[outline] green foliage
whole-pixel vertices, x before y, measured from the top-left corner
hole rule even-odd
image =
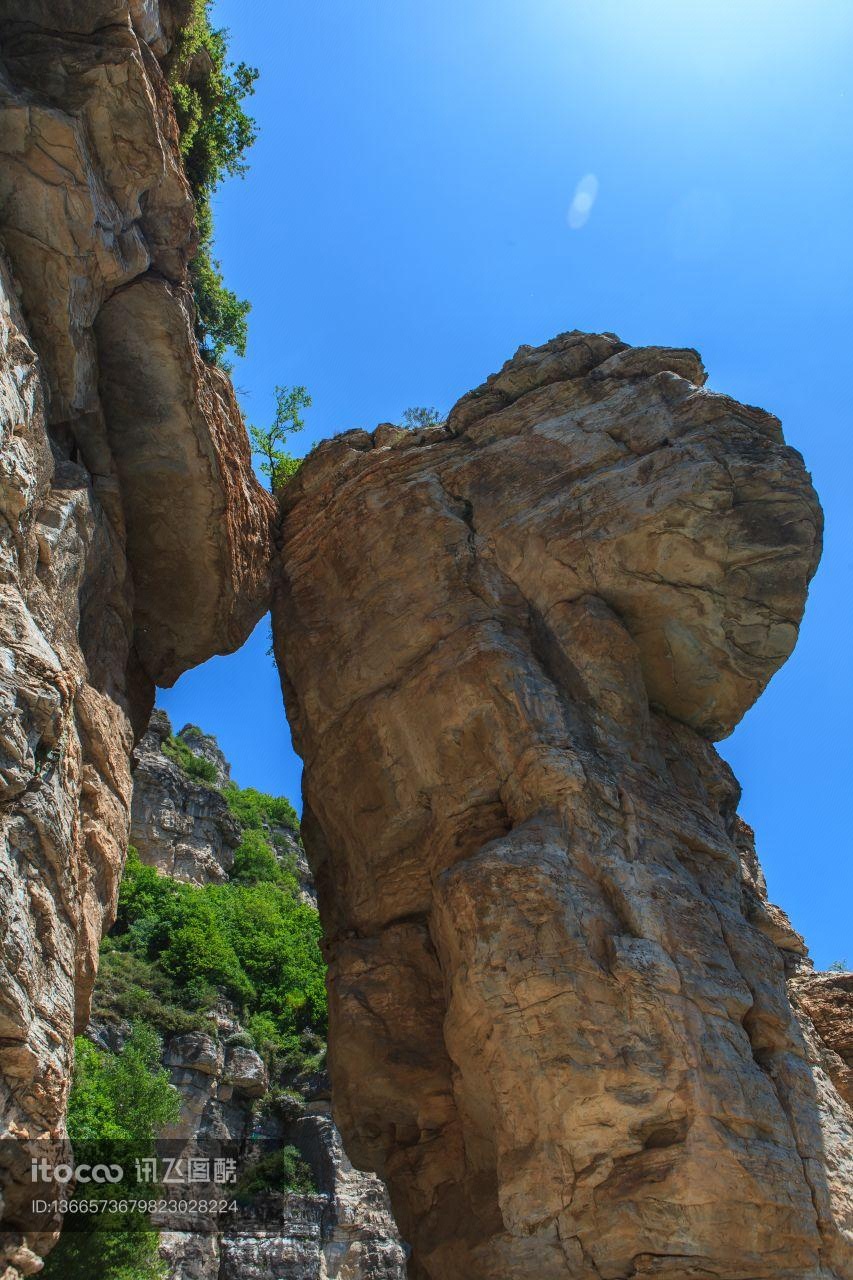
[[[101,1213],[87,1224],[87,1229],[64,1230],[40,1274],[44,1280],[92,1280],[95,1276],[106,1280],[165,1280],[169,1270],[158,1254],[159,1235],[146,1218],[139,1213],[129,1213],[123,1216],[109,1215],[109,1224]]]
[[[241,1178],[236,1190],[238,1201],[249,1201],[266,1191],[275,1192],[294,1192],[304,1194],[314,1193],[317,1189],[310,1169],[294,1146],[289,1145],[264,1156],[250,1166]]]
[[[107,1140],[133,1143],[150,1142],[163,1127],[177,1119],[180,1111],[180,1098],[177,1090],[170,1084],[168,1074],[160,1065],[162,1042],[154,1029],[143,1023],[136,1023],[120,1054],[113,1054],[100,1050],[84,1037],[78,1037],[75,1043],[75,1067],[68,1108],[67,1127],[77,1157],[82,1146]]]
[[[225,285],[220,261],[212,256],[210,240],[201,240],[196,256],[190,264],[190,274],[195,300],[195,333],[202,357],[209,363],[218,365],[227,372],[231,367],[225,356],[230,347],[238,356],[244,356],[248,338],[248,316],[252,305]]]
[[[287,436],[303,429],[304,421],[300,412],[312,405],[312,399],[304,386],[287,387],[278,385],[275,389],[276,409],[274,421],[269,430],[250,426],[249,431],[254,451],[263,458],[260,467],[261,473],[269,479],[271,490],[276,492],[295,474],[302,461],[282,447]]]
[[[208,783],[215,783],[217,775],[216,767],[212,762],[194,752],[190,748],[181,738],[171,735],[162,742],[162,750],[165,755],[184,770],[189,776],[195,780]]]
[[[230,810],[240,822],[244,829],[267,830],[272,826],[288,827],[297,835],[299,830],[299,819],[290,801],[284,797],[276,797],[252,788],[240,788],[230,782],[221,790]]]
[[[228,347],[242,356],[245,352],[249,304],[224,285],[219,262],[213,256],[212,195],[225,176],[240,176],[247,170],[243,157],[256,138],[255,121],[244,111],[243,102],[253,93],[258,71],[242,62],[236,64],[228,60],[227,33],[210,26],[210,0],[195,0],[193,16],[179,37],[172,62],[170,80],[181,137],[180,142],[186,173],[196,200],[200,241],[197,255],[190,268],[196,303],[196,334],[204,357],[221,365]]]
[[[327,1013],[319,919],[314,908],[297,900],[292,877],[271,866],[249,826],[244,834],[245,853],[241,861],[241,879],[218,885],[195,886],[164,877],[142,863],[135,851],[130,850],[121,888],[116,922],[108,951],[129,954],[134,962],[153,967],[173,999],[180,1000],[188,1013],[210,1004],[217,991],[225,993],[240,1009],[249,1032],[265,1053],[300,1065],[305,1055],[300,1035],[305,1029],[325,1035]],[[118,1003],[113,992],[113,1011]],[[173,1007],[166,1014],[174,1019]]]
[[[421,429],[439,425],[446,419],[435,407],[410,407],[403,412],[403,421],[401,425],[408,429]]]
[[[828,966],[828,972],[839,973],[845,973],[850,972],[846,959],[840,959],[835,961]]]
[[[115,1024],[129,1020],[140,1020],[157,1027],[164,1034],[177,1034],[204,1029],[206,1024],[204,1014],[214,1002],[216,992],[209,992],[206,1002],[202,993],[194,1008],[188,1009],[184,1002],[185,996],[156,964],[133,952],[121,949],[113,938],[107,937],[102,944],[98,978],[93,995],[92,1016],[100,1021]]]
[[[256,1115],[271,1116],[281,1120],[286,1124],[291,1124],[305,1114],[306,1108],[306,1101],[302,1094],[296,1089],[279,1087],[273,1087],[256,1103]]]
[[[134,1161],[152,1155],[154,1137],[164,1126],[178,1119],[181,1098],[160,1064],[161,1041],[151,1027],[137,1023],[120,1054],[101,1051],[81,1036],[75,1043],[75,1066],[68,1110],[68,1128],[77,1163],[120,1163],[124,1170],[123,1182],[98,1188],[90,1184],[77,1195],[88,1200],[121,1198],[138,1193]],[[92,1276],[102,1276],[111,1280],[161,1280],[166,1272],[158,1253],[158,1235],[144,1215],[129,1210],[123,1213],[107,1211],[85,1215],[85,1230],[64,1231],[46,1262],[42,1275],[48,1280],[88,1280]]]
[[[242,157],[256,139],[256,125],[243,108],[243,101],[253,93],[258,71],[242,62],[237,64],[228,61],[227,32],[210,27],[211,0],[195,0],[193,17],[180,34],[170,77],[181,136],[181,146],[187,177],[196,195],[214,190],[225,175],[244,175],[247,166]]]
[[[260,830],[248,829],[244,831],[240,845],[236,849],[230,875],[231,882],[246,884],[255,884],[265,882],[288,886],[292,889],[296,889],[296,881],[291,868],[286,867],[273,850]]]

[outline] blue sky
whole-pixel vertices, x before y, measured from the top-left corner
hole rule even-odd
[[[448,407],[525,343],[537,344],[566,329],[613,330],[628,342],[697,346],[714,387],[774,411],[811,469],[828,518],[824,558],[812,590],[798,649],[732,737],[720,746],[745,788],[740,811],[754,827],[771,892],[805,934],[819,966],[852,955],[853,874],[848,793],[851,783],[851,415],[853,139],[853,6],[846,0],[713,0],[702,6],[664,0],[389,0],[257,3],[218,0],[214,19],[230,29],[233,55],[261,69],[253,110],[261,130],[246,180],[228,182],[216,198],[217,246],[229,284],[252,302],[249,350],[233,373],[249,419],[263,425],[271,418],[275,383],[306,383],[315,400],[297,450],[340,430],[397,419],[408,405]],[[298,797],[300,767],[289,742],[264,622],[239,654],[210,661],[158,697],[177,725],[193,719],[218,735],[240,783]]]

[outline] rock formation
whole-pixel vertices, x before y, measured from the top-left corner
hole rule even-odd
[[[188,6],[117,0],[0,0],[0,237],[4,251],[0,274],[0,565],[0,888],[5,931],[0,977],[0,1112],[4,1135],[61,1143],[74,1023],[85,1025],[101,933],[111,920],[127,840],[131,749],[153,703],[154,682],[170,683],[188,666],[240,645],[266,606],[271,502],[253,477],[248,443],[229,381],[200,361],[193,333],[186,267],[196,243],[192,197],[181,167],[170,95],[159,62]],[[22,1169],[1,1169],[7,1225],[0,1260],[30,1274],[49,1239],[24,1239],[22,1215],[29,1193]]]
[[[160,1245],[172,1280],[250,1280],[274,1275],[293,1280],[406,1280],[404,1248],[392,1217],[386,1189],[375,1175],[353,1169],[330,1114],[328,1077],[322,1069],[306,1077],[284,1070],[272,1075],[251,1042],[232,1003],[222,993],[205,1029],[167,1035],[161,1058],[181,1096],[181,1116],[161,1137],[178,1141],[182,1155],[210,1155],[212,1142],[234,1143],[251,1158],[253,1144],[268,1147],[295,1146],[311,1170],[317,1192],[279,1196],[264,1227],[253,1223],[221,1233],[163,1230]],[[195,781],[161,751],[172,730],[167,715],[157,710],[136,750],[130,838],[143,860],[163,873],[196,885],[226,882],[240,832],[219,791]],[[95,987],[95,1015],[85,1034],[99,1047],[114,1052],[122,1047],[131,1025],[116,1016],[102,978]],[[230,768],[214,738],[189,725],[178,737],[217,766],[219,780],[230,778]],[[289,864],[301,848],[291,832],[272,827],[268,834]],[[283,1091],[288,1102],[284,1109],[275,1099]],[[221,1193],[213,1186],[202,1192],[214,1197]],[[310,898],[310,881],[301,891]]]
[[[517,355],[454,408],[444,427],[347,432],[313,451],[285,492],[274,614],[276,646],[295,743],[305,762],[303,832],[316,876],[330,964],[331,1070],[336,1117],[354,1160],[387,1178],[398,1223],[414,1247],[409,1276],[434,1280],[620,1280],[642,1276],[727,1280],[849,1280],[853,1275],[853,1119],[824,1066],[817,995],[808,983],[798,998],[814,1022],[794,1016],[785,979],[807,969],[802,943],[779,910],[768,906],[750,832],[736,815],[739,786],[711,743],[729,733],[791,651],[820,548],[821,512],[802,462],[771,415],[709,391],[695,351],[628,347],[614,336],[571,333]]]
[[[539,349],[524,348],[435,429],[352,431],[317,449],[286,488],[276,560],[276,644],[295,740],[305,759],[306,830],[329,943],[335,1111],[353,1159],[387,1178],[403,1233],[414,1242],[413,1280],[628,1280],[850,1280],[853,1200],[849,975],[814,975],[785,915],[768,903],[750,832],[737,817],[738,786],[711,744],[733,727],[792,649],[820,539],[820,510],[801,462],[770,415],[709,392],[695,352],[630,348],[611,335],[567,334]],[[0,0],[0,910],[0,1118],[3,1136],[25,1140],[0,1147],[2,1280],[36,1272],[58,1224],[29,1217],[28,1153],[63,1155],[73,1028],[86,1026],[100,939],[113,917],[130,822],[132,748],[147,724],[155,686],[242,642],[268,603],[273,502],[256,481],[231,382],[197,355],[187,268],[198,239],[164,67],[191,0]],[[138,801],[140,844],[173,875],[226,877],[231,835],[224,811],[158,760],[150,739],[139,754],[140,785],[176,787],[165,802]],[[354,1230],[345,1207],[332,1224],[306,1219],[302,1259],[341,1277],[395,1274]],[[278,1232],[260,1242],[222,1241],[219,1280],[295,1267]],[[337,1151],[329,1117],[317,1110],[339,1205],[366,1185]],[[258,1065],[237,1056],[232,1068],[251,1097]],[[203,1055],[174,1068],[199,1073]]]
[[[223,880],[227,877],[240,836],[240,827],[219,790],[194,779],[161,751],[163,741],[171,735],[171,726],[164,712],[157,710],[153,714],[147,730],[134,752],[134,765],[130,839],[144,862],[177,879],[200,884]],[[225,780],[228,775],[224,757],[217,761],[211,754],[207,757]]]

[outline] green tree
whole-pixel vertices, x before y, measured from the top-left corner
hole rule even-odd
[[[116,922],[108,940],[104,981],[114,980],[112,990],[96,987],[96,1007],[107,1011],[112,1019],[151,1008],[150,992],[163,991],[166,996],[157,1026],[179,1026],[182,1017],[211,1007],[219,990],[237,1003],[244,1023],[266,1055],[297,1064],[306,1058],[304,1034],[325,1035],[327,1019],[325,969],[320,948],[321,930],[317,910],[299,899],[295,877],[271,847],[265,824],[271,808],[287,816],[280,799],[253,792],[243,808],[247,819],[229,883],[198,886],[169,879],[142,863],[131,849],[122,880]],[[129,958],[119,965],[121,954]]]
[[[227,367],[224,356],[229,347],[241,356],[246,353],[248,304],[224,285],[220,264],[213,255],[212,196],[225,176],[242,176],[248,168],[243,157],[256,138],[256,124],[243,107],[244,100],[253,93],[258,71],[244,63],[229,62],[226,32],[210,26],[210,0],[194,0],[193,13],[177,40],[171,63],[170,79],[185,170],[195,198],[200,243],[190,269],[196,307],[195,329],[201,353],[208,360]]]
[[[234,858],[230,873],[230,880],[235,883],[250,884],[264,883],[287,884],[295,888],[296,882],[292,871],[284,866],[260,830],[246,829],[243,834],[240,844],[234,854]]]
[[[195,301],[195,333],[202,357],[209,363],[216,364],[227,372],[231,367],[225,357],[229,347],[239,356],[245,355],[248,336],[248,315],[252,306],[225,285],[219,261],[212,256],[212,240],[201,240],[196,256],[189,266]]]
[[[445,419],[435,407],[410,407],[404,411],[401,425],[408,429],[422,429],[442,424]]]
[[[228,782],[222,791],[229,808],[244,829],[264,830],[276,825],[289,827],[297,835],[299,831],[299,820],[295,810],[287,797],[278,797],[262,792],[255,788],[239,788],[232,782]]]
[[[276,411],[272,426],[268,430],[250,426],[249,430],[254,450],[263,459],[260,465],[261,473],[268,478],[272,492],[279,490],[298,470],[301,460],[294,457],[283,445],[288,436],[302,430],[304,422],[300,412],[312,405],[312,399],[304,386],[287,387],[278,385],[275,389]]]
[[[164,1126],[177,1120],[181,1100],[160,1063],[161,1041],[151,1027],[136,1023],[120,1054],[101,1051],[82,1036],[75,1043],[75,1063],[67,1123],[77,1163],[120,1163],[125,1172],[121,1183],[99,1188],[90,1185],[78,1194],[87,1200],[130,1197],[138,1193],[134,1161],[152,1155],[154,1138]],[[90,1280],[94,1275],[109,1280],[162,1280],[167,1271],[158,1253],[158,1235],[144,1215],[130,1210],[70,1215],[56,1247],[47,1258],[42,1274],[46,1280]]]
[[[180,1109],[179,1095],[159,1061],[163,1043],[152,1027],[137,1022],[120,1055],[101,1051],[83,1036],[75,1041],[75,1064],[72,1089],[69,1098],[67,1124],[69,1136],[77,1151],[81,1145],[109,1140],[149,1143],[163,1127],[177,1119]]]

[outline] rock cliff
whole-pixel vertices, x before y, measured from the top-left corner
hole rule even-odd
[[[127,842],[131,749],[153,703],[154,683],[170,683],[188,666],[238,646],[266,607],[271,503],[254,478],[246,435],[229,381],[198,358],[185,268],[197,240],[191,194],[181,168],[171,98],[159,63],[189,5],[87,0],[75,4],[0,0],[0,432],[0,657],[0,889],[5,926],[0,988],[0,1109],[4,1134],[61,1144],[74,1024],[85,1025],[101,933],[110,923]],[[0,1260],[30,1274],[50,1239],[23,1238],[24,1170],[3,1168],[6,1233]]]
[[[622,1280],[631,1277],[818,1280],[853,1276],[853,1117],[832,1082],[813,982],[800,989],[797,1019],[785,983],[808,969],[802,942],[766,896],[749,829],[737,819],[738,784],[711,744],[730,732],[792,649],[821,541],[821,511],[802,462],[771,415],[707,390],[700,357],[692,350],[628,347],[614,336],[573,333],[517,355],[459,403],[443,427],[348,432],[315,450],[285,491],[274,613],[276,647],[294,740],[305,762],[303,831],[317,881],[330,965],[331,1069],[336,1118],[355,1161],[387,1178],[397,1219],[414,1249],[409,1275],[437,1280]]]
[[[227,877],[240,836],[239,824],[230,811],[221,791],[191,777],[162,751],[163,741],[171,736],[171,726],[164,712],[155,711],[146,732],[134,752],[134,765],[130,839],[144,862],[175,878],[199,884],[220,881]],[[223,783],[228,776],[228,766],[218,751],[218,759],[210,752],[209,759]],[[196,735],[190,734],[191,740],[198,746]]]

